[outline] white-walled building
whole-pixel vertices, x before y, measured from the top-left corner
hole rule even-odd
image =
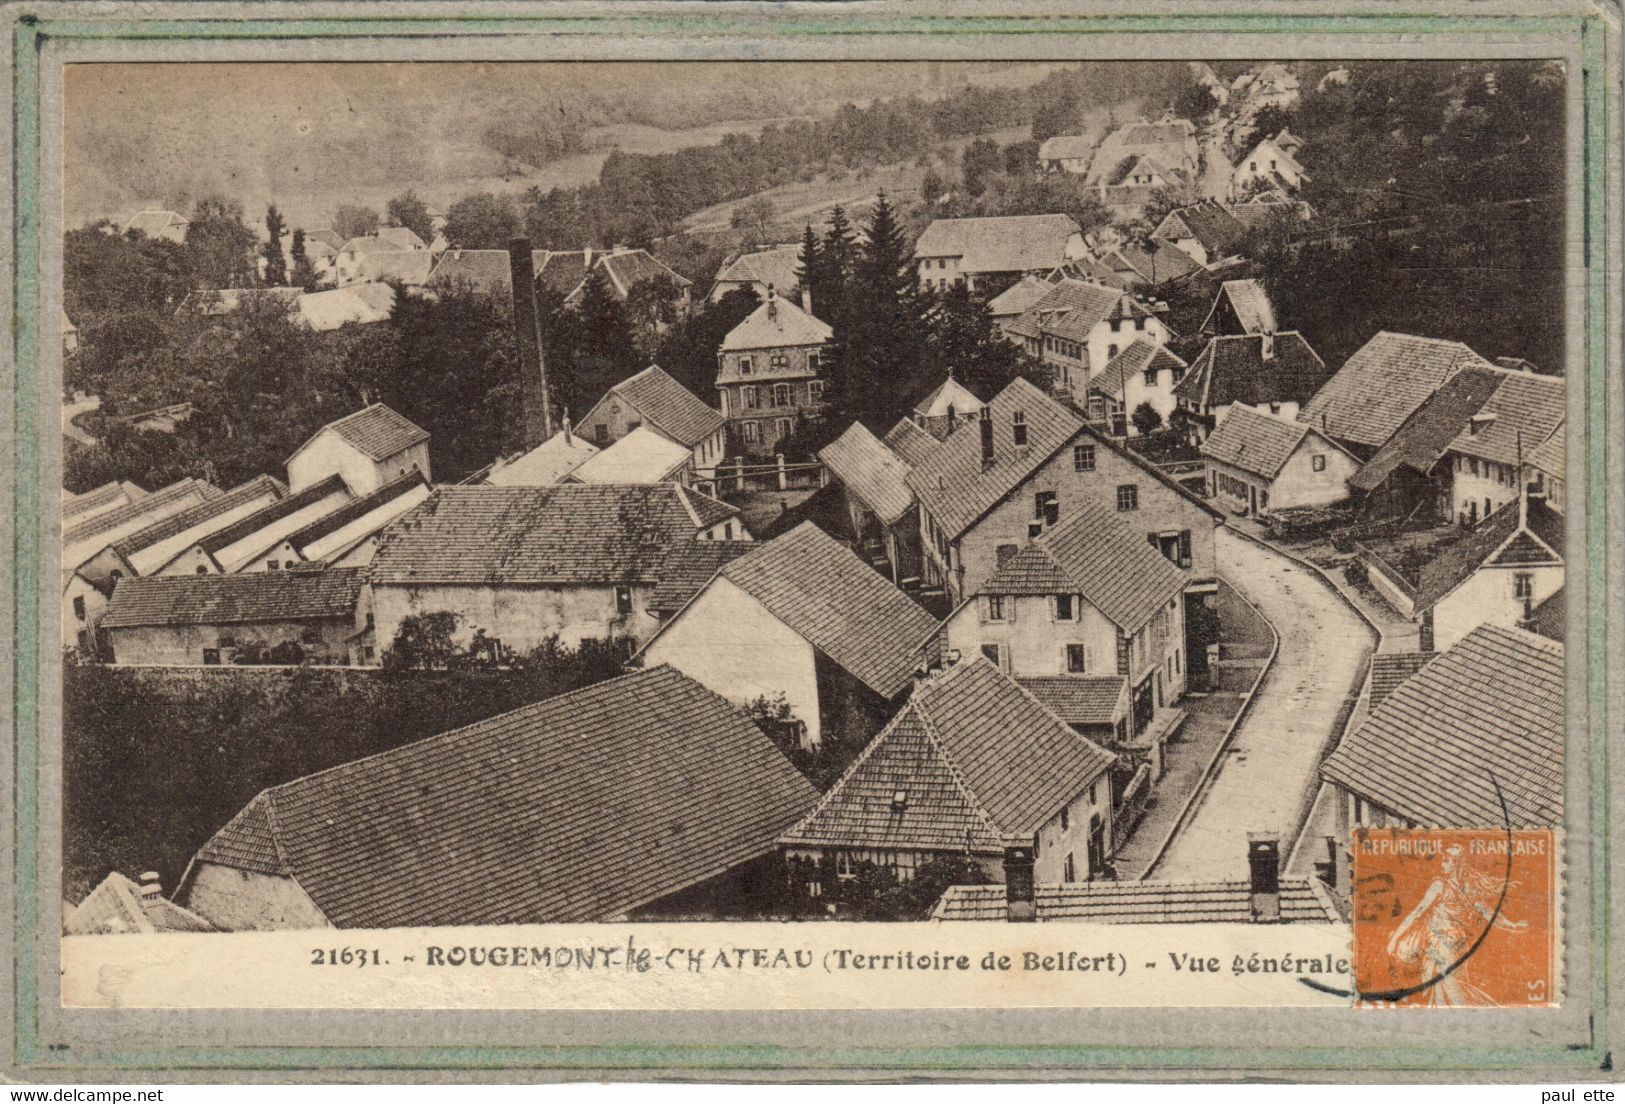
[[[604,449],[641,428],[689,450],[691,457],[688,467],[692,482],[709,492],[716,468],[726,453],[726,420],[721,412],[709,406],[655,364],[611,387],[575,426],[597,449]]]
[[[1149,405],[1158,415],[1163,426],[1170,425],[1176,405],[1173,388],[1182,379],[1189,367],[1185,361],[1152,337],[1140,337],[1111,359],[1091,381],[1087,409],[1090,422],[1107,425],[1113,436],[1138,436],[1140,431],[1132,418],[1141,405]]]
[[[990,283],[1014,282],[1027,273],[1045,274],[1067,262],[1088,255],[1080,226],[1069,216],[1061,214],[939,219],[933,221],[916,242],[914,256],[921,287],[943,289],[961,283],[973,292]]]
[[[429,434],[384,404],[379,402],[323,426],[287,460],[288,488],[297,492],[334,474],[341,476],[353,495],[369,495],[385,484],[416,470],[430,480]]]
[[[1208,477],[1210,497],[1235,513],[1254,516],[1292,507],[1326,506],[1349,497],[1348,481],[1360,468],[1359,460],[1337,443],[1306,424],[1259,412],[1247,406],[1236,406],[1200,446]]]

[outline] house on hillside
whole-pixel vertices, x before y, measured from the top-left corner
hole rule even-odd
[[[1206,336],[1230,336],[1252,334],[1275,333],[1278,329],[1273,305],[1262,283],[1255,279],[1223,280],[1210,310],[1199,331]]]
[[[1063,172],[1080,175],[1087,172],[1095,144],[1094,139],[1087,135],[1055,135],[1045,140],[1040,144],[1037,155],[1039,168],[1046,172]]]
[[[363,569],[309,569],[275,573],[169,576],[124,579],[115,588],[100,627],[113,663],[176,666],[230,664],[251,653],[274,662],[297,664],[304,662],[350,664],[370,662],[371,643],[367,633]]]
[[[1562,644],[1519,629],[1485,625],[1472,631],[1393,689],[1327,758],[1319,773],[1338,795],[1334,845],[1346,849],[1353,828],[1442,827],[1476,829],[1561,828],[1564,823],[1564,650]]]
[[[748,917],[784,876],[775,856],[775,838],[812,808],[818,794],[757,727],[729,703],[668,667],[615,678],[262,791],[196,853],[180,884],[176,899],[222,930],[250,930],[606,922],[634,919]]]
[[[885,573],[898,585],[918,582],[920,569],[919,526],[914,494],[905,481],[911,467],[860,422],[854,422],[840,437],[819,451],[818,457],[842,492],[850,525],[849,536],[861,554],[878,568],[877,556],[883,557]]]
[[[1276,417],[1295,417],[1325,385],[1330,375],[1324,363],[1298,331],[1214,337],[1174,388],[1176,407],[1173,423],[1184,431],[1191,444],[1201,445],[1235,407],[1248,407]],[[1347,448],[1347,442],[1321,427],[1318,421],[1310,423]]]
[[[301,490],[267,502],[231,523],[204,535],[177,550],[161,565],[142,573],[148,575],[206,574],[235,573],[262,558],[269,550],[278,546],[287,536],[328,513],[355,500],[339,476],[335,475]]]
[[[325,425],[291,455],[286,464],[290,489],[298,492],[335,474],[340,475],[352,493],[358,496],[370,494],[389,482],[416,470],[430,480],[429,433],[381,403],[376,403]]]
[[[937,439],[944,438],[962,423],[973,419],[983,406],[982,401],[955,379],[951,366],[944,381],[912,408],[911,417],[915,424]]]
[[[563,483],[546,487],[444,486],[384,530],[370,565],[380,649],[388,649],[407,617],[446,611],[460,616],[458,638],[466,640],[479,630],[506,649],[523,654],[555,635],[569,647],[589,638],[630,637],[642,641],[659,625],[646,605],[669,547],[679,541],[748,539],[738,509],[673,483],[614,485]]]
[[[1027,274],[1046,274],[1068,261],[1087,255],[1081,228],[1070,216],[1059,214],[1038,215],[941,219],[933,220],[915,244],[914,256],[922,288],[944,289],[960,283],[973,292],[993,287],[1001,291]]]
[[[927,585],[943,587],[954,606],[981,589],[1003,561],[1087,501],[1114,513],[1168,558],[1190,572],[1189,595],[1209,594],[1215,587],[1214,533],[1223,514],[1142,458],[1118,446],[1110,436],[1020,378],[1010,384],[979,413],[977,426],[952,434],[912,469],[906,479],[919,501],[924,574]]]
[[[1108,286],[1062,278],[1047,295],[1006,328],[1006,337],[1020,344],[1028,354],[1054,369],[1056,391],[1080,408],[1087,408],[1090,379],[1121,351],[1142,338],[1161,346],[1171,335],[1157,303],[1135,298]]]
[[[382,486],[372,494],[348,500],[324,512],[240,564],[238,572],[279,571],[305,563],[331,567],[363,567],[370,563],[380,533],[394,520],[426,499],[432,490],[420,472],[410,472]]]
[[[1167,242],[1182,252],[1197,265],[1204,267],[1231,256],[1248,228],[1224,206],[1212,199],[1170,211],[1152,231],[1151,239]]]
[[[1236,163],[1231,175],[1231,197],[1246,196],[1259,189],[1273,190],[1289,196],[1311,179],[1295,156],[1302,144],[1284,128],[1274,136],[1264,138]]]
[[[1112,509],[1086,500],[1032,542],[1007,553],[988,580],[945,619],[938,642],[951,655],[983,657],[1022,684],[1063,719],[1125,758],[1120,792],[1143,765],[1151,782],[1163,774],[1163,747],[1185,718],[1178,705],[1186,690],[1188,666],[1183,597],[1190,575],[1153,548]],[[1068,687],[1066,680],[1094,680]]]
[[[122,233],[138,232],[150,238],[168,241],[178,244],[184,244],[190,224],[188,220],[173,211],[165,210],[144,210],[134,215],[124,226]]]
[[[779,838],[794,888],[813,898],[829,895],[834,881],[858,877],[868,863],[907,883],[927,863],[944,860],[972,862],[991,881],[1085,882],[1105,873],[1112,838],[1110,772],[1117,756],[1071,729],[1012,680],[985,661],[969,657],[922,682],[907,703],[814,808]]]
[[[726,455],[726,420],[722,413],[705,403],[657,365],[653,365],[611,387],[580,421],[578,427],[597,449],[605,449],[641,428],[688,451],[687,468],[689,481],[709,494],[716,469]]]
[[[663,622],[638,655],[645,666],[668,664],[740,706],[782,695],[805,746],[818,746],[828,737],[847,747],[861,746],[895,710],[912,685],[919,646],[936,626],[933,617],[866,563],[808,522],[729,561],[681,610]]]
[[[1090,423],[1107,426],[1113,437],[1140,436],[1140,431],[1133,421],[1133,415],[1144,404],[1156,411],[1162,425],[1170,425],[1176,405],[1174,388],[1188,370],[1188,364],[1165,346],[1148,337],[1140,337],[1108,361],[1103,369],[1090,382],[1086,410]]]
[[[810,304],[806,303],[800,285],[800,243],[790,243],[732,255],[720,268],[707,298],[710,303],[718,302],[731,291],[748,289],[764,300],[772,288],[778,295],[796,302],[805,309],[810,309]]]
[[[1236,406],[1201,444],[1212,499],[1235,513],[1256,516],[1287,508],[1327,506],[1348,498],[1348,481],[1361,466],[1357,458],[1308,424],[1259,412],[1249,406]]]
[[[820,414],[825,406],[825,380],[822,375],[822,357],[833,332],[831,327],[811,314],[770,292],[767,299],[725,336],[720,349],[717,386],[730,440],[737,450],[751,456],[771,456],[794,431],[799,416]]]
[[[562,481],[572,471],[600,450],[595,444],[574,434],[567,424],[546,441],[527,452],[494,462],[486,476],[485,482],[497,486],[548,486]]]

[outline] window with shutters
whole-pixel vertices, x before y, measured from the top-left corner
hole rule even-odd
[[[1004,595],[985,595],[984,600],[984,609],[983,620],[990,622],[1003,622],[1008,620],[1011,599]]]
[[[773,388],[773,404],[777,407],[788,407],[793,405],[793,392],[790,384],[776,384]]]
[[[1528,572],[1519,572],[1514,575],[1514,597],[1521,600],[1533,598],[1533,574]]]

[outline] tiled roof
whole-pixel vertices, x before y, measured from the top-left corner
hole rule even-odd
[[[1127,678],[1122,676],[1069,675],[1021,678],[1016,679],[1019,685],[1068,724],[1109,725],[1119,716],[1119,705],[1126,705]]]
[[[176,931],[213,931],[213,925],[159,895],[143,903],[138,884],[118,872],[112,872],[64,918],[64,935],[74,935],[146,933]]]
[[[1507,823],[1495,791],[1498,784],[1512,828],[1560,827],[1563,823],[1564,660],[1562,644],[1519,630],[1482,624],[1398,687],[1331,754],[1320,771],[1325,779],[1423,826],[1496,829]]]
[[[313,571],[157,576],[123,578],[115,589],[102,623],[104,629],[155,626],[212,625],[352,617],[365,579],[361,568]]]
[[[336,252],[343,247],[345,240],[334,230],[330,228],[323,228],[306,231],[305,238],[307,243],[320,243],[328,246],[331,251]]]
[[[123,505],[95,515],[65,528],[62,537],[64,547],[77,544],[123,527],[150,514],[156,517],[185,508],[182,504],[200,502],[219,497],[224,492],[201,480],[186,478]]]
[[[401,249],[397,250],[374,250],[366,253],[360,268],[369,280],[380,282],[390,282],[420,287],[428,283],[430,274],[436,263],[436,257],[426,249]]]
[[[1050,291],[1051,285],[1049,281],[1029,273],[989,301],[988,305],[990,312],[996,319],[1018,315],[1034,304]]]
[[[1040,334],[1052,334],[1058,337],[1085,343],[1096,326],[1110,318],[1118,311],[1124,293],[1100,285],[1084,284],[1065,297],[1071,303],[1066,309],[1058,311],[1047,305],[1053,301],[1047,297],[1036,309],[1045,315],[1039,322],[1038,330]]]
[[[835,477],[863,502],[886,525],[896,524],[914,506],[914,494],[905,481],[910,467],[859,422],[854,422],[841,436],[818,452],[818,457]]]
[[[1069,216],[1062,214],[942,219],[933,220],[916,242],[914,253],[916,259],[931,257],[958,257],[958,272],[971,274],[990,272],[1045,271],[1058,267],[1066,258],[1066,245],[1072,235],[1082,233],[1079,225]]]
[[[1228,300],[1235,317],[1245,333],[1274,333],[1277,328],[1273,306],[1263,285],[1256,279],[1227,280],[1222,283],[1214,304],[1203,327],[1205,332],[1219,308],[1219,299]]]
[[[755,548],[755,542],[734,540],[713,541],[693,540],[674,543],[656,569],[658,580],[647,602],[647,608],[656,616],[665,617],[675,613],[688,603],[716,574],[726,564]]]
[[[1108,316],[1122,293],[1119,289],[1101,284],[1064,277],[1055,283],[1042,299],[1037,301],[1007,326],[1007,332],[1013,336],[1028,338],[1037,338],[1045,326],[1066,312],[1081,311],[1086,317],[1094,317],[1096,322]]]
[[[909,419],[904,417],[886,433],[881,441],[902,459],[911,468],[919,464],[937,448],[938,439]]]
[[[710,407],[657,365],[651,366],[612,387],[609,391],[637,408],[643,414],[645,423],[668,437],[689,448],[697,447],[724,426],[725,419],[720,412]],[[590,413],[583,424],[592,420]]]
[[[99,509],[121,506],[145,497],[146,493],[131,483],[110,482],[77,495],[65,492],[62,501],[62,515],[65,524],[76,518]],[[132,494],[132,489],[141,493]]]
[[[719,575],[756,598],[774,616],[879,695],[890,699],[907,686],[914,672],[917,648],[935,626],[935,619],[850,550],[807,521],[777,539],[757,544],[753,550],[722,567]]]
[[[1238,219],[1223,206],[1210,200],[1173,210],[1154,231],[1154,236],[1162,240],[1173,241],[1188,237],[1197,239],[1212,260],[1225,256],[1244,234],[1246,229]]]
[[[1532,610],[1533,631],[1549,639],[1562,643],[1565,638],[1565,599],[1564,588],[1561,587]]]
[[[1186,573],[1154,548],[1114,512],[1085,497],[1069,502],[1061,520],[998,567],[981,589],[984,594],[1040,594],[1077,593],[1127,633],[1135,633],[1182,591],[1188,580]]]
[[[1200,266],[1186,253],[1164,239],[1154,239],[1150,252],[1136,244],[1128,243],[1113,250],[1105,259],[1118,271],[1130,270],[1144,283],[1153,285],[1188,275],[1199,270]]]
[[[235,522],[202,538],[197,546],[212,555],[278,521],[338,493],[348,494],[346,485],[340,476],[334,475],[308,487],[279,499],[247,515]]]
[[[370,255],[376,252],[394,252],[407,251],[426,252],[427,244],[414,231],[404,227],[383,227],[370,234],[351,239],[343,245],[341,251]]]
[[[1303,406],[1299,419],[1321,428],[1331,437],[1365,446],[1378,447],[1385,443],[1423,402],[1460,369],[1470,366],[1493,368],[1487,361],[1459,342],[1386,332],[1379,333],[1359,349]]]
[[[1479,411],[1480,417],[1494,416],[1474,434],[1470,426],[1462,428],[1450,445],[1452,451],[1505,464],[1516,464],[1563,424],[1565,412],[1565,385],[1562,377],[1503,372],[1500,385]]]
[[[375,403],[362,410],[329,423],[310,439],[330,430],[374,461],[383,461],[404,450],[428,439],[428,433],[382,403]],[[308,440],[301,450],[310,444]]]
[[[671,440],[647,426],[639,426],[606,448],[591,455],[572,471],[567,477],[583,483],[616,484],[653,483],[665,480],[687,464],[692,455],[689,447]]]
[[[1419,614],[1449,594],[1484,565],[1505,545],[1512,554],[1511,560],[1504,554],[1498,560],[1511,563],[1561,562],[1563,543],[1562,518],[1541,500],[1532,498],[1528,501],[1526,513],[1520,513],[1520,501],[1513,500],[1479,522],[1471,532],[1439,550],[1422,566],[1416,586],[1415,611]],[[1507,543],[1526,539],[1519,532],[1531,534],[1548,547],[1543,549],[1529,540],[1529,554],[1518,556],[1518,549]]]
[[[1432,661],[1438,653],[1430,652],[1410,652],[1406,653],[1378,653],[1371,656],[1369,678],[1369,707],[1374,709],[1401,684]]]
[[[560,484],[544,487],[445,486],[384,531],[370,569],[374,584],[413,585],[435,583],[482,585],[602,585],[656,582],[658,565],[670,546],[738,513],[736,509],[671,483],[633,485]]]
[[[1312,432],[1311,426],[1258,412],[1249,406],[1233,406],[1224,419],[1200,447],[1201,454],[1209,460],[1220,462],[1272,480],[1279,473],[1305,436]]]
[[[1153,157],[1162,163],[1183,171],[1189,171],[1197,165],[1198,153],[1193,127],[1184,120],[1159,122],[1141,122],[1127,124],[1106,135],[1097,149],[1085,177],[1085,183],[1096,184],[1126,157],[1144,155]]]
[[[1368,491],[1380,486],[1393,472],[1404,466],[1425,477],[1445,453],[1459,432],[1483,406],[1500,385],[1501,375],[1487,367],[1468,366],[1460,369],[1422,402],[1349,481],[1351,488]]]
[[[509,296],[512,284],[509,252],[499,249],[483,250],[449,249],[441,254],[430,275],[428,283],[432,286],[464,285],[495,295]],[[533,268],[540,274],[548,256],[547,250],[532,250]],[[572,283],[565,291],[575,287]]]
[[[298,298],[297,305],[302,321],[315,332],[326,332],[338,329],[348,324],[368,325],[388,320],[393,310],[394,289],[387,284],[359,283],[343,287],[304,294]]]
[[[1062,884],[1042,884],[1034,887],[1037,920],[1110,924],[1251,923],[1251,884],[1245,880],[1204,882],[1102,881]],[[932,919],[950,921],[1003,921],[1007,916],[1005,885],[951,886],[935,907]],[[1338,911],[1311,878],[1281,878],[1281,920],[1302,923],[1338,923]]]
[[[1287,141],[1295,140],[1286,131],[1282,131],[1274,138],[1265,138],[1255,144],[1251,151],[1237,162],[1237,168],[1253,159],[1258,158],[1263,150],[1267,147],[1276,151],[1278,160],[1282,163],[1281,167],[1294,172],[1305,179],[1309,175],[1300,163],[1296,160],[1288,146],[1276,140],[1284,135]]]
[[[951,410],[956,416],[962,417],[976,412],[984,405],[981,400],[955,379],[951,373],[928,395],[913,407],[913,414],[924,417],[947,417]]]
[[[1188,368],[1187,363],[1166,347],[1144,337],[1140,337],[1110,360],[1090,382],[1088,390],[1112,397],[1123,395],[1126,378],[1144,373],[1154,367],[1157,371],[1170,370],[1176,383]]]
[[[196,505],[168,515],[155,523],[139,530],[117,542],[119,553],[126,557],[199,526],[267,495],[277,500],[286,493],[286,488],[272,476],[260,475],[226,492]]]
[[[1213,337],[1175,389],[1173,394],[1205,408],[1237,403],[1247,405],[1275,402],[1305,404],[1325,386],[1330,375],[1323,361],[1297,331],[1283,331],[1270,338],[1261,334],[1225,335]],[[1273,340],[1272,355],[1265,360],[1264,343]],[[1338,436],[1334,425],[1328,435]]]
[[[916,689],[903,709],[871,743],[811,813],[780,839],[785,845],[996,852],[1008,841],[1030,842],[1034,833],[1113,765],[1117,757],[1079,734],[981,657],[960,662]]]
[[[793,243],[741,254],[725,264],[718,273],[715,283],[739,283],[762,284],[772,287],[781,295],[787,295],[799,286],[800,243]]]
[[[763,302],[725,336],[721,346],[722,351],[730,351],[824,345],[831,337],[833,332],[830,326],[782,297],[776,297]]]
[[[567,435],[561,430],[538,446],[505,462],[493,466],[487,477],[487,483],[500,486],[544,486],[557,483],[587,459],[599,451],[597,446],[573,433]]]
[[[302,552],[306,547],[356,521],[419,486],[428,486],[420,471],[412,471],[391,481],[372,493],[344,504],[291,534],[287,538],[288,543]]]
[[[1552,478],[1563,479],[1565,475],[1566,461],[1566,435],[1564,425],[1560,424],[1547,439],[1539,444],[1529,453],[1528,461],[1537,470]]]
[[[199,852],[199,860],[233,865],[236,851],[249,870],[274,862],[303,888],[325,917],[340,928],[606,921],[772,852],[776,836],[811,808],[817,793],[752,722],[722,698],[668,667],[616,678],[267,790]],[[240,830],[257,803],[264,814],[248,832]]]
[[[595,267],[602,267],[610,277],[612,284],[622,297],[639,284],[650,280],[665,278],[681,289],[690,286],[692,282],[674,271],[647,251],[642,249],[633,249],[602,254],[595,260]]]
[[[1039,147],[1038,157],[1042,160],[1061,160],[1087,158],[1096,144],[1090,135],[1056,135],[1045,140]]]

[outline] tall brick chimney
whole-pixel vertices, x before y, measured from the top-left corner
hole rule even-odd
[[[532,250],[529,238],[516,238],[510,241],[509,249],[515,335],[519,353],[520,389],[525,451],[535,448],[551,437],[551,419],[546,375],[542,349],[541,323],[535,295],[535,276]]]
[[[991,408],[984,406],[979,413],[979,420],[981,455],[981,466],[984,471],[991,467],[994,461],[994,434]]]

